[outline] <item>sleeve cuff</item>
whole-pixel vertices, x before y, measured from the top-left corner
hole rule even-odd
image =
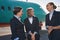
[[[46,29],[48,29],[48,26],[46,26]]]
[[[35,32],[34,32],[35,35],[39,33]]]
[[[13,40],[19,40],[19,37],[18,37]]]
[[[30,34],[32,32],[30,31],[27,33]]]

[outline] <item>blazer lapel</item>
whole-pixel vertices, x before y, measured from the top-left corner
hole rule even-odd
[[[34,23],[35,19],[33,16],[33,20],[32,25]]]
[[[15,17],[14,17],[17,21],[23,24],[21,21],[20,21]]]
[[[27,21],[30,25],[31,24],[28,18],[27,17]]]
[[[50,13],[48,16],[48,20],[51,21],[53,20],[55,15],[55,11],[54,10],[51,20],[49,18]]]
[[[31,24],[28,18],[27,20],[29,24]],[[34,21],[34,16],[33,18],[32,25]]]
[[[47,16],[47,20],[50,21],[51,21],[49,18],[49,13]]]

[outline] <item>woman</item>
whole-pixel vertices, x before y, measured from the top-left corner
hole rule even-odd
[[[11,27],[12,36],[12,40],[25,40],[24,27],[23,23],[21,21],[22,11],[23,11],[21,7],[15,7],[13,11],[14,14],[13,18],[12,18],[10,23]]]
[[[48,3],[46,7],[49,12],[50,13],[46,15],[46,24],[48,31],[49,36],[49,40],[60,40],[60,12],[56,11],[55,9],[57,8],[55,4],[53,2],[49,2],[51,3]]]
[[[30,6],[27,10],[27,14],[28,16],[24,21],[24,22],[28,36],[28,40],[40,40],[39,37],[40,39],[39,28],[39,22],[38,18],[34,16],[34,9],[31,7]]]

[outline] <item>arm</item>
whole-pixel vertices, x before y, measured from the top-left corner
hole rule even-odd
[[[40,28],[39,25],[39,21],[37,17],[36,20],[37,30],[38,32]]]
[[[53,29],[60,29],[60,12],[58,12],[57,16],[57,20],[58,26],[53,27]]]
[[[54,27],[52,28],[54,29],[60,29],[60,26],[56,26]]]
[[[50,34],[52,30],[56,29],[60,29],[60,26],[49,26],[48,29],[48,33]]]
[[[39,25],[39,21],[37,17],[36,16],[36,21],[35,19],[36,23],[35,26],[36,24],[36,30],[35,28],[36,32],[35,30],[34,34],[38,34],[40,28]]]
[[[47,18],[48,20],[48,15],[46,15],[45,20],[45,25],[47,30],[49,26],[48,27],[48,22]]]
[[[16,28],[17,26],[15,21],[11,20],[10,25],[11,27],[11,31],[14,38],[16,38],[17,34],[16,36]]]

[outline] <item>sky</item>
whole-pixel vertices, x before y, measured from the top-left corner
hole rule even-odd
[[[55,10],[60,11],[60,0],[28,0],[28,2],[31,2],[39,4],[47,14],[48,12],[46,9],[46,5],[50,2],[54,2],[54,3],[57,7],[57,9]],[[17,0],[20,1],[25,1],[26,3],[26,0]]]

